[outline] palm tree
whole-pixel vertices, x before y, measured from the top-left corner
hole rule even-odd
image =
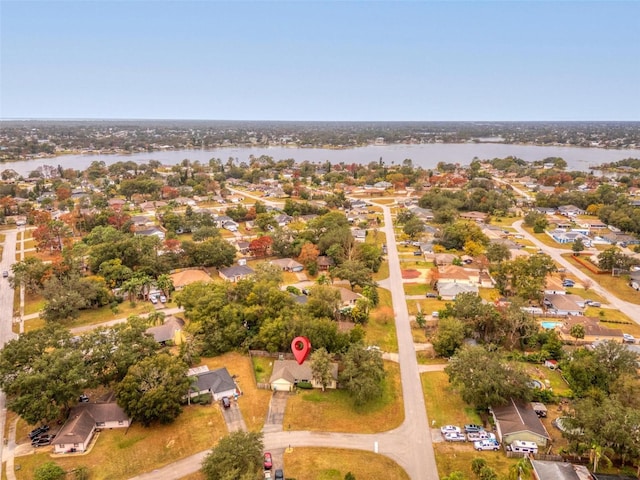
[[[166,274],[162,274],[157,277],[156,283],[157,287],[158,287],[169,301],[171,297],[171,294],[175,289],[173,281],[170,275]]]
[[[590,451],[590,459],[593,463],[593,472],[596,473],[599,465],[600,461],[604,461],[607,466],[611,466],[612,462],[610,456],[615,452],[609,447],[607,447],[594,443]]]
[[[509,480],[522,480],[523,476],[528,479],[531,471],[531,464],[528,457],[523,457],[516,463],[511,466],[509,470]]]

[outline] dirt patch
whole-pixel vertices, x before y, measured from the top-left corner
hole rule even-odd
[[[403,280],[404,279],[414,279],[420,277],[420,273],[418,270],[412,269],[408,269],[406,270],[402,270],[401,272]]]

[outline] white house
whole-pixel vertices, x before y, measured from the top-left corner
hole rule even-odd
[[[195,378],[194,384],[190,393],[190,397],[194,397],[205,394],[211,394],[214,401],[217,401],[224,397],[233,397],[237,390],[235,382],[225,367],[216,370],[210,371],[207,369],[198,369],[196,374],[190,376]]]

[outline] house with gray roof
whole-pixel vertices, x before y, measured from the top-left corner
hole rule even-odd
[[[52,442],[55,453],[62,453],[83,452],[87,450],[96,431],[103,429],[122,428],[129,427],[130,419],[121,407],[114,402],[108,403],[80,403],[70,410],[69,417]]]
[[[586,466],[572,464],[565,462],[559,462],[536,460],[531,460],[534,476],[536,480],[592,480],[593,478]]]
[[[167,317],[162,325],[150,327],[144,332],[148,335],[152,336],[157,343],[166,344],[166,342],[171,341],[175,343],[176,345],[182,343],[182,332],[184,325],[184,321],[178,317],[172,316]]]
[[[530,403],[517,402],[513,399],[505,405],[491,408],[491,412],[494,418],[497,432],[497,436],[500,441],[505,444],[510,444],[515,441],[523,441],[534,442],[540,447],[546,447],[551,438],[549,434],[536,413]]]
[[[233,282],[236,282],[252,275],[256,272],[249,267],[245,265],[235,265],[225,268],[219,269],[219,276],[225,280]]]
[[[207,370],[200,371],[191,377],[195,377],[191,391],[189,395],[191,398],[206,394],[210,394],[215,402],[224,397],[232,397],[237,391],[236,383],[229,373],[225,366],[221,368],[211,371]]]

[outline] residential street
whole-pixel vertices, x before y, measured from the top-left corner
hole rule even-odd
[[[9,341],[17,337],[12,330],[13,314],[14,290],[10,287],[8,279],[0,276],[0,347],[1,348]],[[3,248],[2,259],[0,262],[0,274],[4,271],[11,272],[11,266],[15,261],[17,234],[17,230],[6,230],[2,232],[5,236]],[[6,413],[5,398],[4,393],[0,392],[0,432],[5,432]],[[3,459],[4,439],[3,434],[3,440],[0,444],[0,459]]]
[[[612,293],[602,287],[570,262],[561,256],[562,254],[571,253],[571,250],[551,247],[546,245],[537,239],[522,227],[523,220],[519,220],[512,225],[519,233],[523,235],[537,247],[549,255],[555,261],[574,275],[581,281],[588,280],[592,282],[592,290],[602,296],[612,307],[621,311],[638,324],[640,324],[640,305],[629,303],[618,298]]]
[[[383,207],[384,212],[386,241],[388,248],[388,259],[390,270],[389,280],[396,317],[396,329],[398,338],[399,360],[403,389],[405,420],[401,426],[393,430],[377,434],[356,434],[298,431],[269,431],[264,434],[265,449],[272,451],[289,447],[329,447],[376,451],[394,460],[405,469],[410,478],[414,480],[435,480],[439,478],[432,445],[431,432],[427,416],[405,298],[391,214],[389,207]],[[159,480],[169,478],[180,478],[198,470],[207,452],[201,452],[197,454],[148,473],[133,478],[132,480]]]

